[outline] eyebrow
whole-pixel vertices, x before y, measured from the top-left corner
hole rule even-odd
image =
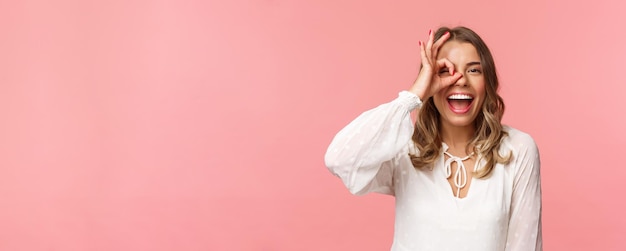
[[[479,65],[482,63],[475,61],[471,62],[470,62],[465,65],[467,66]]]

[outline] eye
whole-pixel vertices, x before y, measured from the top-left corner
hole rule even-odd
[[[441,68],[438,73],[439,75],[448,74],[449,74],[449,72],[448,68]]]
[[[481,69],[476,68],[472,68],[467,71],[470,73],[478,74],[482,73]]]

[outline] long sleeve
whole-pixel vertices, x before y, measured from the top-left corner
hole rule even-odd
[[[407,144],[410,140],[413,133],[413,126],[410,116],[410,112],[419,106],[421,102],[418,97],[403,90],[395,100],[377,107],[362,114],[340,131],[334,138],[328,148],[325,157],[325,164],[331,172],[340,178],[352,194],[361,195],[371,192],[375,192],[393,195],[393,171],[397,156],[409,154]]]
[[[542,208],[541,193],[540,166],[540,158],[538,149],[534,141],[530,136],[527,135],[520,144],[520,150],[517,154],[516,159],[516,165],[518,169],[514,180],[508,233],[506,251],[542,251],[542,231],[541,212]]]

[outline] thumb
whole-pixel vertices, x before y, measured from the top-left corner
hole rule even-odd
[[[443,88],[447,87],[457,82],[462,76],[462,74],[458,72],[454,72],[454,74],[449,76],[444,77],[441,79],[442,87]]]

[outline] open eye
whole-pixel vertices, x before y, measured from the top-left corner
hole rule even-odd
[[[448,68],[441,68],[438,73],[440,75],[449,74],[449,72]]]
[[[467,71],[470,73],[478,74],[482,73],[482,70],[478,68],[472,68]]]

